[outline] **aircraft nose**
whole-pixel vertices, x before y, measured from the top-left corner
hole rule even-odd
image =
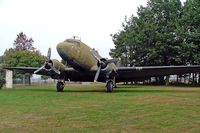
[[[57,51],[62,50],[65,46],[65,44],[63,43],[59,43],[57,46]]]
[[[69,51],[72,51],[72,47],[71,44],[64,42],[62,42],[58,44],[57,47],[57,51],[60,56],[64,59],[67,59],[71,56],[68,54],[72,53]]]
[[[72,50],[72,45],[70,43],[62,42],[58,44],[57,47],[57,51],[64,51],[68,52]]]

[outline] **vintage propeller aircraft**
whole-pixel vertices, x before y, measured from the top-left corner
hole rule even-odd
[[[51,49],[49,48],[47,56],[47,60],[41,68],[27,67],[9,67],[4,69],[21,71],[32,74],[47,75],[54,79],[59,79],[56,86],[58,92],[62,92],[64,88],[64,82],[70,80],[70,81],[93,82],[91,81],[105,82],[106,84],[107,92],[112,92],[118,82],[125,82],[138,80],[142,79],[146,79],[152,77],[161,76],[186,74],[187,73],[193,73],[200,72],[200,65],[180,66],[152,66],[146,67],[148,66],[142,67],[116,67],[115,63],[119,60],[115,59],[109,59],[103,58],[99,55],[97,51],[91,48],[79,40],[80,39],[73,38],[72,39],[68,39],[62,42],[57,45],[57,51],[63,61],[61,62],[55,59],[51,59]],[[71,66],[71,68],[67,67],[63,62],[67,62],[67,64]]]

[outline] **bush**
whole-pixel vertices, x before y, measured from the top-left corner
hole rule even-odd
[[[1,76],[0,77],[0,90],[6,82],[4,78]]]

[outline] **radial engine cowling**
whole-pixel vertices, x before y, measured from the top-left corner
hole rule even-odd
[[[50,60],[52,64],[53,67],[60,71],[64,71],[66,67],[66,66],[57,60],[55,59],[51,59],[53,60]]]
[[[106,68],[108,64],[104,62],[108,61],[104,58],[101,58],[100,61],[97,61],[97,65],[98,67],[101,66],[101,69],[105,69]]]

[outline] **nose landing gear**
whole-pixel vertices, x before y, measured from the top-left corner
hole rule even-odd
[[[57,91],[58,92],[63,92],[64,88],[65,87],[64,82],[60,81],[58,81],[56,85]]]
[[[108,80],[106,85],[107,91],[108,92],[113,92],[115,85],[114,81],[112,80]]]

